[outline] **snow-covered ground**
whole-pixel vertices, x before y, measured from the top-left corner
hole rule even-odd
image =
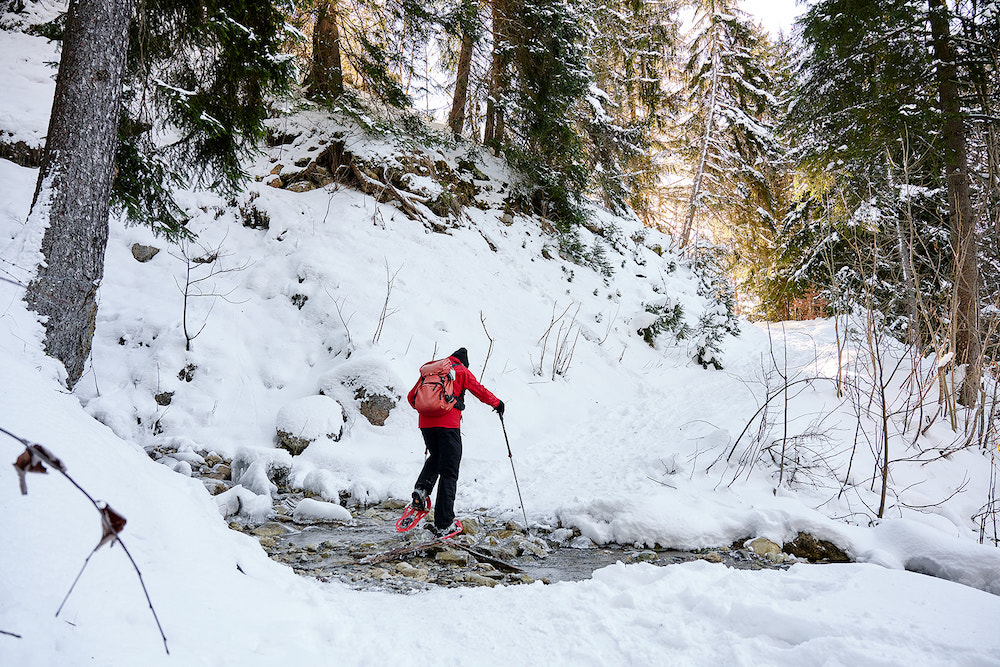
[[[722,372],[693,364],[691,341],[649,347],[637,334],[650,303],[679,303],[692,325],[712,304],[698,294],[692,271],[668,251],[669,239],[632,221],[597,212],[610,240],[582,232],[585,247],[600,247],[613,276],[558,259],[554,240],[526,217],[502,218],[504,172],[493,160],[474,154],[488,211],[468,207],[461,223],[442,235],[352,189],[331,187],[298,194],[252,182],[234,205],[206,192],[182,195],[199,240],[183,248],[113,221],[91,366],[71,395],[61,388],[62,368],[42,353],[42,328],[24,308],[20,286],[0,282],[0,427],[52,450],[82,487],[128,519],[122,538],[139,567],[169,643],[168,658],[135,573],[120,547],[97,551],[58,618],[55,611],[100,534],[99,518],[83,496],[58,474],[30,475],[22,497],[13,466],[0,466],[4,548],[0,552],[0,665],[57,665],[475,664],[1000,665],[1000,550],[979,544],[975,513],[987,501],[991,458],[969,449],[925,465],[918,452],[946,449],[958,436],[939,418],[919,440],[896,419],[890,438],[893,463],[887,518],[877,522],[876,456],[863,436],[876,437],[874,421],[856,416],[828,382],[796,385],[786,417],[774,410],[766,443],[780,437],[786,421],[798,456],[794,478],[743,435],[730,462],[724,459],[783,371],[790,378],[836,375],[834,323],[742,324],[742,335],[723,341]],[[782,544],[803,531],[838,544],[860,563],[847,565],[793,565],[788,571],[740,572],[701,562],[662,568],[646,564],[612,566],[585,582],[391,595],[302,579],[267,558],[255,540],[228,529],[219,506],[201,483],[186,477],[180,460],[199,451],[262,460],[286,455],[273,444],[277,421],[330,413],[311,406],[320,390],[346,410],[342,439],[321,438],[291,462],[292,481],[332,501],[349,491],[352,504],[408,496],[424,454],[414,414],[403,401],[380,428],[361,417],[353,391],[358,385],[405,396],[421,363],[465,346],[475,375],[507,404],[506,427],[529,522],[575,528],[591,540],[688,548],[715,547],[762,535]],[[519,518],[521,513],[501,424],[493,412],[470,398],[463,429],[465,448],[457,507]],[[20,93],[0,99],[0,130],[23,138],[45,128],[54,54],[44,40],[0,31],[0,88]],[[42,231],[24,227],[37,172],[0,160],[0,276],[26,282]],[[357,155],[385,159],[399,150],[310,111],[275,123],[301,137],[250,166],[258,176],[290,163],[339,130]],[[186,257],[215,254],[216,262],[193,265],[203,294],[188,303],[189,352],[182,325]],[[182,449],[175,469],[151,461],[143,449],[162,444]],[[239,209],[252,207],[270,218],[267,230],[243,227]],[[442,143],[431,157],[456,163],[470,148]],[[134,242],[162,248],[150,262],[138,263],[131,255]],[[266,481],[248,474],[244,482],[268,504]],[[11,464],[24,447],[0,437]],[[172,391],[169,406],[153,399]]]

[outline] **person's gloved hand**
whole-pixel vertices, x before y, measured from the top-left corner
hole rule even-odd
[[[496,412],[498,413],[500,417],[503,417],[505,408],[504,402],[500,400],[498,404],[495,408]]]
[[[460,396],[455,396],[455,409],[462,411],[465,409],[464,399]]]

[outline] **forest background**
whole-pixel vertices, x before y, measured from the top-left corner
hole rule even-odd
[[[774,320],[848,313],[859,308],[879,314],[881,328],[942,360],[942,372],[952,372],[954,402],[971,407],[982,402],[981,374],[996,358],[1000,170],[996,111],[1000,20],[996,3],[979,0],[908,2],[830,0],[809,4],[790,35],[771,36],[732,0],[667,1],[521,0],[419,2],[415,0],[314,0],[250,5],[239,2],[115,2],[87,0],[37,30],[97,45],[120,44],[109,70],[124,89],[85,121],[71,103],[65,120],[54,110],[33,213],[59,217],[61,184],[42,188],[46,178],[82,161],[57,140],[122,113],[103,140],[80,149],[105,159],[104,179],[82,179],[114,206],[169,237],[185,235],[185,218],[169,191],[183,182],[232,190],[243,176],[238,158],[262,138],[262,121],[279,95],[297,90],[314,103],[361,117],[363,101],[410,111],[415,122],[435,119],[429,100],[447,99],[446,126],[503,156],[520,176],[520,187],[506,202],[510,209],[550,220],[560,236],[560,252],[578,262],[599,265],[603,258],[588,256],[574,232],[589,221],[584,200],[593,197],[614,213],[633,212],[730,277],[731,306],[743,315]],[[55,330],[86,332],[94,292],[85,284],[99,278],[100,258],[68,260],[76,267],[91,266],[70,293],[44,273],[59,273],[52,258],[74,256],[54,239],[91,236],[81,229],[65,235],[56,225],[44,250],[48,266],[36,279],[35,309],[48,316],[49,348],[78,377],[87,341],[55,342]],[[97,38],[73,23],[74,8],[81,17],[111,10]],[[63,58],[62,90],[78,81]],[[6,8],[27,15],[34,4],[11,0]],[[107,218],[95,208],[90,220]]]

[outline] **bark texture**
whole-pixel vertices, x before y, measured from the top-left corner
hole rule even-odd
[[[337,98],[344,92],[344,86],[340,42],[340,36],[335,2],[325,2],[319,7],[313,33],[313,52],[310,94],[312,98]]]
[[[929,0],[931,32],[935,57],[938,62],[937,77],[939,100],[943,114],[943,133],[949,197],[952,244],[955,259],[953,280],[955,288],[954,294],[952,330],[957,364],[966,366],[965,378],[959,394],[959,400],[963,405],[972,406],[978,402],[982,351],[979,328],[979,285],[977,219],[971,200],[968,154],[964,115],[962,111],[955,50],[948,21],[948,10],[943,0]]]
[[[448,119],[448,124],[452,131],[457,135],[461,134],[464,126],[472,58],[474,45],[472,37],[466,33],[463,37],[459,59],[452,107]]]
[[[132,16],[133,0],[71,0],[69,8],[45,150],[29,218],[48,221],[41,248],[44,260],[24,297],[33,310],[45,317],[45,348],[47,353],[63,362],[68,375],[67,384],[71,389],[81,375],[90,352],[97,311],[96,295],[103,273],[115,155],[128,30]]]

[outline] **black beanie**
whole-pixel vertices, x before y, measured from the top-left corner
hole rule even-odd
[[[451,356],[456,358],[467,368],[469,367],[468,354],[466,348],[462,347],[457,350],[450,355]]]

